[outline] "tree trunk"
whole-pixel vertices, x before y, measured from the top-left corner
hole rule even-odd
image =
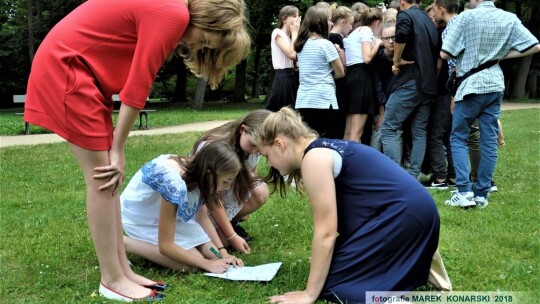
[[[207,84],[206,80],[202,78],[198,78],[198,80],[193,101],[192,108],[198,110],[202,109],[203,105],[204,97],[206,89]]]
[[[27,0],[27,12],[28,32],[28,50],[29,54],[30,62],[32,62],[35,54],[34,33],[33,22],[33,5],[32,0]]]
[[[246,102],[245,95],[246,72],[247,64],[247,60],[244,59],[241,63],[236,66],[235,84],[234,97],[233,102]]]
[[[186,89],[187,81],[187,74],[186,67],[183,61],[184,60],[179,60],[179,62],[177,65],[177,74],[176,72],[177,77],[174,95],[172,99],[172,102],[187,102],[187,93]],[[203,93],[203,97],[204,99],[204,95]]]
[[[43,9],[42,5],[41,0],[37,0],[35,1],[36,15],[36,21],[38,25],[42,26],[42,21]]]
[[[260,43],[257,43],[254,58],[254,63],[252,81],[251,92],[251,96],[252,98],[256,98],[258,99],[260,94],[259,83],[259,76],[260,62],[261,52],[262,48]]]
[[[525,97],[525,88],[527,77],[532,59],[532,55],[530,55],[525,57],[521,58],[517,72],[513,82],[511,98],[516,99]]]

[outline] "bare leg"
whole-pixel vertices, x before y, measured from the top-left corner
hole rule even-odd
[[[142,257],[155,263],[168,268],[185,272],[193,272],[198,270],[197,268],[190,266],[182,264],[161,254],[158,246],[150,243],[134,239],[124,235],[124,240],[126,251]],[[202,254],[195,248],[186,251],[192,254],[197,255],[202,257]]]
[[[127,278],[139,285],[150,285],[155,283],[155,282],[142,276],[135,273],[131,268],[128,261],[127,257],[124,243],[123,238],[123,232],[120,205],[119,201],[119,197],[117,194],[115,197],[117,202],[116,206],[117,222],[118,227],[117,229],[118,251],[118,255],[123,271]]]
[[[254,188],[251,196],[246,202],[242,208],[234,218],[234,220],[239,220],[251,214],[261,208],[265,204],[269,197],[269,191],[267,183],[262,183]]]
[[[365,124],[367,120],[368,114],[351,114],[347,115],[346,122],[346,127],[344,139],[349,140],[360,142],[363,134]]]
[[[151,291],[133,282],[127,278],[122,268],[118,253],[119,249],[117,244],[122,241],[118,239],[118,225],[117,208],[118,198],[112,195],[112,189],[101,191],[97,190],[99,186],[103,185],[106,181],[98,180],[93,178],[95,167],[103,166],[109,164],[109,157],[107,151],[93,151],[84,149],[73,144],[69,143],[69,147],[76,158],[83,173],[87,189],[87,194],[86,203],[88,223],[90,231],[95,248],[101,272],[101,282],[116,292],[130,297],[141,298],[150,295]]]

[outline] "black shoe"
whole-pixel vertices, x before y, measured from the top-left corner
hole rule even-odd
[[[429,189],[443,190],[447,190],[449,186],[446,180],[442,181],[437,181],[437,179],[433,178],[431,178],[428,182],[424,184],[425,187]]]
[[[236,234],[241,237],[247,242],[251,241],[253,238],[249,236],[249,235],[245,229],[241,226],[239,221],[231,221],[231,224]]]

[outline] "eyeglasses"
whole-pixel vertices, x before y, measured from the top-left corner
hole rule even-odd
[[[390,40],[395,41],[395,36],[390,36],[386,37],[383,37],[381,38],[385,41],[389,41]]]

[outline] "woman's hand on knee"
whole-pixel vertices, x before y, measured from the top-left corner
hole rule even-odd
[[[125,160],[123,152],[116,152],[112,149],[109,153],[110,165],[107,166],[97,167],[94,169],[95,173],[93,177],[95,179],[109,179],[106,183],[98,188],[98,190],[103,191],[108,189],[112,187],[112,195],[116,195],[121,186],[124,179],[124,172]]]

